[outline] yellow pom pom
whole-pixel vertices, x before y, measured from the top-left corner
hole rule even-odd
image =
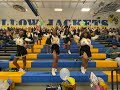
[[[4,83],[7,83],[7,80],[5,80]]]
[[[69,81],[71,85],[75,85],[75,79],[72,77],[68,77],[68,81]]]

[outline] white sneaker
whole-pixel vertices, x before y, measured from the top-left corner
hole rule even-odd
[[[70,50],[68,50],[68,54],[71,54]]]
[[[22,71],[27,72],[25,70]]]
[[[84,68],[84,72],[86,73],[87,69]]]
[[[52,76],[56,76],[55,69],[56,68],[52,68]]]
[[[19,72],[27,72],[21,68],[20,67]]]
[[[55,72],[57,72],[57,69],[55,67]]]
[[[84,67],[82,67],[81,65],[81,71],[84,75],[85,73]]]

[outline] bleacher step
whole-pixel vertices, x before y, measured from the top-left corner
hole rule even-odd
[[[55,73],[58,75],[54,76],[53,75],[52,77],[51,72],[25,72],[27,73],[19,72],[0,72],[0,75],[1,79],[8,79],[8,78],[12,80],[16,83],[54,83],[58,82],[56,83],[62,82],[61,77],[60,79],[60,74],[59,72]],[[70,76],[75,78],[76,82],[90,82],[89,76],[90,78],[90,72],[86,72],[86,74],[82,74],[81,72],[73,71],[75,72],[70,72]],[[100,71],[96,71],[98,72],[94,72],[97,77],[99,77],[103,78],[105,82],[111,82],[111,73],[110,71],[106,71],[102,72]],[[114,78],[116,75],[116,73],[114,73]],[[120,75],[118,76],[119,78],[120,76]],[[120,82],[120,77],[119,80]]]
[[[117,62],[108,60],[106,61],[100,61],[96,60],[94,61],[89,61],[88,63],[88,67],[91,68],[116,68],[117,66]],[[52,64],[53,60],[43,60],[45,59],[41,60],[27,61],[26,69],[27,68],[51,68],[52,66]],[[70,59],[66,60],[62,59],[60,60],[59,60],[58,64],[58,68],[80,68],[81,64],[82,66],[82,61],[68,60]],[[13,61],[7,61],[3,62],[0,62],[0,67],[3,68],[15,68],[14,64],[13,66]],[[21,68],[23,65],[23,61],[18,61],[18,63],[20,66]]]

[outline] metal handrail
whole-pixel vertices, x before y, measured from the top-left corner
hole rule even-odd
[[[114,74],[113,76],[115,70],[116,72],[116,86],[117,90],[118,90],[118,71],[120,71],[120,68],[117,68],[111,71],[111,82],[112,80],[111,86],[112,90],[114,90]]]

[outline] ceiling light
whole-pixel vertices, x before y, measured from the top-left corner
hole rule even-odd
[[[55,8],[54,11],[62,11],[64,9],[60,8]]]
[[[90,8],[82,8],[81,10],[82,12],[86,12],[90,11]]]
[[[117,10],[116,11],[116,12],[120,12],[120,9],[119,9]]]

